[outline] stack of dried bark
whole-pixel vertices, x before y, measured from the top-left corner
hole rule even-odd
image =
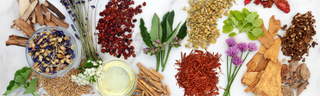
[[[18,30],[22,30],[23,34],[29,37],[35,32],[34,28],[34,24],[39,23],[40,26],[44,25],[49,26],[58,26],[58,25],[62,27],[67,28],[69,27],[69,24],[63,21],[65,18],[65,16],[53,5],[48,1],[45,1],[45,3],[40,5],[39,0],[30,0],[32,1],[26,0],[17,0],[19,4],[19,18],[13,21],[14,24],[10,27]],[[11,35],[6,43],[7,47],[9,45],[16,45],[25,47],[27,42],[28,38],[18,36],[14,35]],[[55,13],[58,17],[57,17],[53,14]],[[49,9],[53,12],[51,12],[47,9]]]

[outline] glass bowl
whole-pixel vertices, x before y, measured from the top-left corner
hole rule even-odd
[[[75,62],[78,61],[79,52],[77,42],[76,42],[74,37],[65,29],[61,27],[49,26],[48,27],[44,27],[34,32],[29,39],[27,44],[25,52],[27,61],[29,65],[32,69],[34,71],[38,74],[39,74],[45,77],[52,78],[58,77],[61,76],[71,70],[74,65],[76,65]],[[29,53],[28,50],[30,47],[30,46],[29,42],[34,38],[40,35],[41,32],[50,32],[51,35],[52,31],[62,31],[62,33],[66,36],[70,37],[70,42],[73,46],[74,44],[73,54],[74,52],[74,57],[69,65],[61,70],[55,73],[48,73],[36,71],[34,64],[35,64],[33,58],[27,53]],[[60,61],[57,63],[55,64],[60,64]],[[38,58],[34,58],[38,60],[40,59]],[[58,68],[56,67],[58,66],[54,67],[52,68]]]
[[[103,62],[102,68],[103,72],[100,78],[97,79],[97,82],[95,82],[95,86],[99,93],[103,96],[131,96],[134,92],[135,88],[136,89],[138,78],[135,71],[133,69],[132,65],[125,61],[124,59],[112,58],[113,59],[109,59]]]

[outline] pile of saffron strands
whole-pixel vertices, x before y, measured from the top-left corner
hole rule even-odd
[[[71,25],[71,26],[75,32],[77,28],[77,31],[80,36],[80,37],[76,34],[75,34],[78,39],[80,38],[82,45],[82,55],[85,55],[85,58],[89,58],[91,57],[95,60],[99,60],[99,56],[97,52],[97,44],[92,41],[96,40],[97,39],[93,39],[93,31],[96,26],[96,15],[95,17],[96,11],[95,6],[98,4],[99,0],[95,0],[94,3],[92,0],[88,0],[87,2],[83,0],[61,0],[62,5],[65,6],[66,10],[68,11],[69,15],[73,22]],[[94,23],[93,21],[94,19]],[[93,27],[92,25],[93,23]]]
[[[178,70],[178,72],[175,76],[180,87],[184,88],[185,91],[184,96],[192,96],[197,95],[201,96],[212,95],[219,95],[219,89],[217,85],[219,81],[219,73],[221,73],[221,69],[220,67],[221,63],[219,62],[220,60],[221,54],[217,53],[216,54],[208,52],[204,52],[200,50],[192,50],[190,54],[187,57],[185,52],[183,55],[181,52],[181,61],[175,60],[178,62],[174,64],[180,67],[176,69]]]

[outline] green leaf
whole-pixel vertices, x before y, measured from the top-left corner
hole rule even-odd
[[[96,82],[96,81],[93,76],[90,76],[89,80],[90,84],[92,81],[95,82]]]
[[[87,62],[82,66],[87,67],[93,67],[93,63],[89,62]]]
[[[247,35],[250,40],[257,40],[258,38],[251,33],[252,32],[247,32]]]
[[[187,30],[186,21],[185,21],[182,26],[181,26],[177,35],[177,37],[181,39],[182,40],[186,37],[187,33]],[[169,42],[166,43],[169,44]]]
[[[232,31],[233,30],[233,26],[231,25],[224,25],[223,27],[223,31],[222,29],[223,33],[228,33]]]
[[[84,67],[78,67],[78,70],[84,70],[86,68]]]
[[[26,94],[36,92],[36,88],[38,79],[35,78],[31,80],[30,84],[26,89],[26,91],[22,94]]]
[[[226,24],[232,25],[232,21],[228,19],[227,19],[222,22],[226,25],[228,25]]]
[[[162,28],[162,36],[161,41],[165,41],[167,36],[167,32],[166,28],[167,30],[166,25],[166,21],[169,14],[169,12],[167,12],[162,18],[161,24]]]
[[[247,23],[247,24],[243,26],[243,28],[249,31],[251,30],[249,30],[252,26],[252,24],[251,23]]]
[[[233,32],[229,34],[229,37],[233,37],[237,34],[234,32]]]
[[[245,8],[242,9],[242,15],[243,13],[245,17],[246,16],[250,14],[250,12]]]
[[[7,87],[7,91],[2,95],[7,95],[11,93],[13,91],[21,87],[20,86],[20,85],[14,82],[16,81],[13,80],[12,79]]]
[[[262,33],[255,37],[261,37],[265,35],[263,31]]]
[[[231,17],[235,17],[233,9],[232,11],[231,9],[228,15],[228,19],[232,20],[231,19]]]
[[[21,84],[22,82],[23,84],[23,79],[24,79],[22,75],[19,75],[14,77],[14,81]],[[24,80],[24,82],[25,82],[25,81]]]
[[[256,27],[260,27],[262,24],[263,20],[261,19],[255,19],[252,23],[253,26]]]
[[[172,27],[173,23],[175,14],[174,11],[171,11],[168,16],[166,22],[167,20],[170,27],[170,31],[167,30],[167,37],[169,37],[172,33],[172,29],[173,25]],[[168,29],[167,27],[166,29]]]
[[[168,45],[169,42],[170,43],[175,36],[175,35],[177,32],[177,30],[174,30],[172,34],[170,34],[170,35],[167,39],[166,41]],[[180,23],[176,26],[179,27],[181,23],[182,22],[178,22]],[[168,26],[168,25],[167,24],[167,26]]]
[[[250,13],[246,18],[247,22],[248,22],[252,23],[255,19],[257,15],[257,12],[252,12],[254,13]]]
[[[236,19],[240,21],[244,19],[245,17],[240,11],[236,10],[234,12],[236,18],[238,18]]]
[[[140,31],[141,35],[141,37],[142,37],[145,44],[150,47],[153,47],[150,35],[147,31],[147,29],[144,24],[144,21],[141,17],[140,22],[140,27],[139,25],[140,29],[141,33]]]
[[[237,26],[238,26],[238,23],[235,17],[231,17],[231,19],[234,25]]]
[[[255,28],[250,32],[255,36],[257,36],[261,34],[262,33],[262,29],[260,28]]]
[[[26,69],[26,71],[21,73],[21,74],[24,78],[28,78],[29,74],[31,70],[31,68],[27,68],[29,69]]]
[[[157,40],[157,39],[161,39],[158,37],[160,36],[159,33],[160,23],[158,15],[157,15],[155,12],[152,20],[152,23],[150,33],[152,43],[153,42]]]
[[[168,39],[168,37],[169,39],[172,34],[173,33],[172,30],[171,25],[170,27],[169,22],[167,18],[166,24],[167,36],[165,41],[169,40]],[[167,44],[169,44],[168,41]],[[164,41],[163,40],[163,42],[164,42]]]

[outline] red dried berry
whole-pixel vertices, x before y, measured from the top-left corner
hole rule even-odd
[[[143,2],[143,6],[146,6],[146,2]]]

